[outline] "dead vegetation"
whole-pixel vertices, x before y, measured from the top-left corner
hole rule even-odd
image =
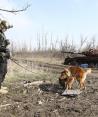
[[[14,63],[10,63],[9,66],[9,70],[3,85],[8,87],[8,93],[4,95],[0,94],[0,116],[3,117],[20,117],[18,116],[25,117],[66,117],[64,116],[75,117],[77,116],[82,117],[94,117],[98,115],[98,98],[97,100],[98,94],[98,81],[97,83],[98,74],[93,73],[92,76],[88,76],[87,79],[86,83],[87,89],[84,91],[79,95],[75,97],[65,96],[61,96],[61,93],[65,90],[58,84],[58,80],[59,74],[55,74],[51,72],[45,72],[41,70],[35,69],[32,70],[38,74],[33,74],[21,68],[15,64]]]

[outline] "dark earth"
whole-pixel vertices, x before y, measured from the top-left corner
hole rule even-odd
[[[27,83],[28,81],[19,82],[11,83],[7,86],[7,84],[4,84],[8,87],[8,91],[9,90],[7,94],[0,94],[0,117],[98,117],[98,74],[94,73],[90,75],[89,75],[86,81],[86,87],[87,87],[85,91],[81,91],[83,92],[79,95],[77,96],[63,96],[61,95],[64,90],[59,84],[55,83],[43,83],[39,85],[27,85],[30,83]]]

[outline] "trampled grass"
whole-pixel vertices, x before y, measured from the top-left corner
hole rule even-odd
[[[25,81],[23,80],[29,81],[33,82],[31,81],[45,80],[43,81],[48,80],[52,82],[57,82],[58,80],[59,74],[56,74],[49,71],[48,72],[46,71],[35,69],[35,68],[31,70],[28,68],[30,71],[28,71],[22,68],[14,63],[10,62],[8,65],[8,72],[5,79],[4,84],[8,84],[7,85],[11,83],[20,82]],[[22,66],[25,66],[23,63]]]

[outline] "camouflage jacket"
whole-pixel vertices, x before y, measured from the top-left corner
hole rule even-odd
[[[9,50],[5,48],[7,47],[6,41],[7,43],[6,37],[4,33],[0,31],[0,58],[4,59],[2,58],[6,57],[7,54],[8,56],[8,51],[5,50]]]
[[[4,33],[0,31],[0,47],[5,47],[5,42],[6,38]]]

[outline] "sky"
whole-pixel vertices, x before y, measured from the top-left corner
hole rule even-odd
[[[98,37],[98,0],[0,0],[1,1],[0,6],[0,8],[11,9],[20,9],[24,7],[27,3],[32,5],[26,10],[26,11],[15,14],[0,12],[0,18],[7,20],[12,24],[13,24],[13,28],[8,30],[6,33],[7,38],[9,38],[11,42],[12,41],[17,45],[25,44],[25,43],[35,48],[37,46],[38,42],[38,38],[42,39],[41,38],[46,35],[47,40],[48,44],[51,42],[51,37],[53,42],[54,43],[58,43],[58,46],[61,40],[64,41],[68,36],[68,40],[70,44],[71,43],[73,39],[73,42],[75,45],[79,46],[81,38],[80,37],[82,36],[84,38],[88,37],[88,41],[92,39],[94,36],[96,44],[98,43],[97,39]]]

